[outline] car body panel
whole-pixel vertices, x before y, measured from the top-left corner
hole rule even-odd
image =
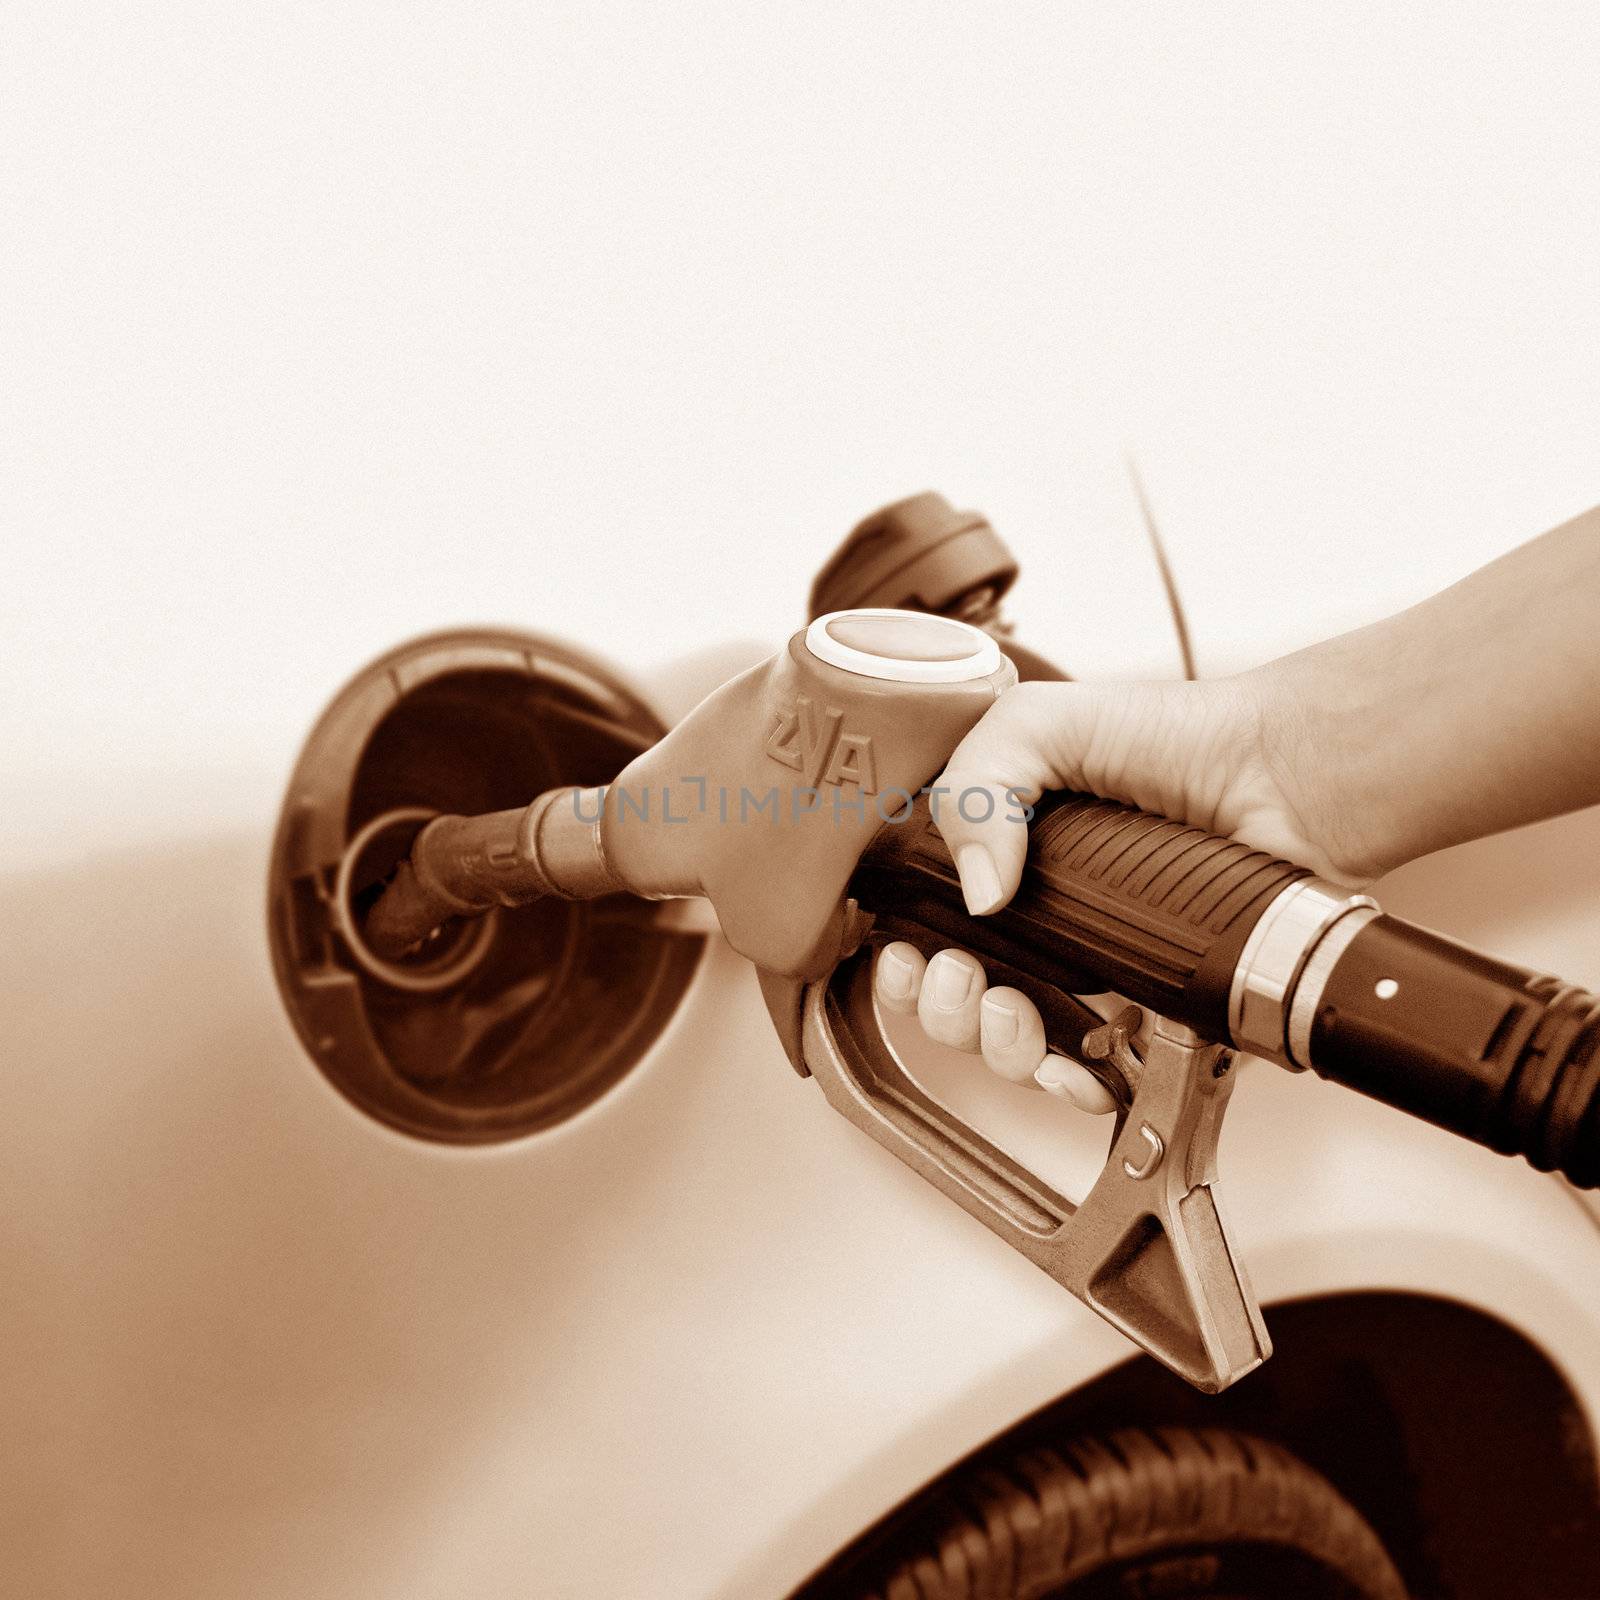
[[[484,1150],[424,1145],[368,1121],[328,1087],[298,1046],[272,983],[260,906],[266,839],[237,836],[9,880],[6,923],[26,930],[7,972],[13,1089],[31,1109],[7,1129],[7,1413],[21,1420],[5,1469],[17,1592],[84,1597],[310,1596],[779,1596],[894,1502],[1010,1422],[1128,1357],[1124,1339],[840,1118],[784,1061],[747,965],[715,940],[679,1016],[642,1066],[610,1095],[558,1130]],[[1554,1357],[1594,1418],[1600,1408],[1600,1229],[1562,1185],[1307,1076],[1246,1064],[1221,1149],[1227,1209],[1263,1302],[1350,1288],[1398,1288],[1457,1297],[1512,1322]],[[925,1082],[1064,1183],[1088,1181],[1098,1127],[1062,1106],[932,1051],[917,1064]],[[1499,869],[1494,849],[1396,879],[1395,908],[1442,912]],[[1547,958],[1572,977],[1600,978],[1588,924],[1577,916]],[[1594,819],[1581,817],[1516,845],[1560,854]]]

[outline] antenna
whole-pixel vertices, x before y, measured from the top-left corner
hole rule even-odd
[[[1124,458],[1146,532],[1164,588],[1180,654],[1185,680],[1193,681],[1197,677],[1186,618],[1163,542],[1150,505],[1143,481],[1131,452]]]

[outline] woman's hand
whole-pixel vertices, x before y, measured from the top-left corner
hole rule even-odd
[[[1359,885],[1420,854],[1600,802],[1600,652],[1595,645],[1600,593],[1599,507],[1511,553],[1408,611],[1231,678],[1177,683],[1025,683],[1005,692],[956,749],[936,786],[947,792],[935,817],[957,863],[969,909],[983,915],[1004,905],[1018,885],[1027,843],[1013,794],[1030,803],[1048,788],[1090,792],[1234,838],[1350,886]],[[990,816],[980,804],[959,805],[963,789],[991,791]]]
[[[1053,788],[1092,793],[1233,838],[1347,885],[1357,886],[1420,854],[1600,802],[1600,659],[1594,621],[1600,610],[1600,512],[1599,507],[1514,551],[1409,611],[1231,678],[1179,683],[1023,683],[1004,693],[958,746],[932,789],[933,815],[956,863],[969,912],[983,916],[1004,907],[1018,887],[1027,849],[1026,806]],[[1085,1069],[1046,1054],[1038,1012],[1018,991],[986,988],[976,960],[949,950],[927,963],[907,944],[885,948],[875,981],[883,1005],[918,1017],[931,1037],[981,1055],[1002,1076],[1037,1081],[1092,1107],[1098,1084]]]
[[[1369,828],[1323,801],[1325,767],[1334,759],[1296,737],[1296,718],[1282,715],[1270,676],[1263,673],[1203,682],[1102,684],[1024,683],[1005,692],[959,745],[935,785],[935,820],[956,862],[969,912],[988,915],[1008,902],[1020,881],[1027,843],[1021,803],[1031,806],[1045,790],[1073,790],[1114,799],[1218,833],[1301,864],[1342,883],[1357,884],[1385,869],[1380,818]],[[987,791],[990,801],[973,799],[976,791]]]
[[[935,820],[956,862],[969,912],[979,916],[1001,909],[1018,887],[1028,844],[1024,812],[1047,790],[1068,789],[1125,801],[1314,867],[1327,877],[1355,883],[1379,868],[1375,850],[1329,826],[1316,809],[1305,804],[1281,761],[1269,687],[1252,677],[1192,683],[1115,684],[1027,683],[1005,692],[957,748],[932,789]],[[980,1056],[994,1072],[1014,1082],[1035,1084],[1095,1114],[1114,1109],[1109,1091],[1082,1064],[1048,1052],[1041,1014],[1019,990],[987,986],[980,962],[963,951],[944,949],[927,962],[911,944],[895,942],[880,952],[874,978],[878,1000],[888,1010],[917,1017],[925,1033],[940,1043]]]
[[[1292,775],[1284,753],[1293,746],[1294,719],[1281,717],[1270,676],[1252,676],[1199,683],[1027,683],[1006,691],[957,748],[933,788],[934,818],[956,862],[969,912],[983,916],[1004,907],[1018,887],[1028,844],[1024,812],[1047,790],[1068,789],[1116,799],[1220,833],[1352,885],[1384,870],[1380,828],[1352,829],[1336,807],[1307,800],[1326,788],[1315,759],[1300,758]],[[987,986],[980,962],[958,949],[943,950],[928,961],[911,945],[896,941],[879,953],[874,982],[879,1002],[888,1010],[917,1017],[926,1035],[941,1043],[979,1056],[1000,1076],[1046,1089],[1095,1114],[1115,1108],[1109,1090],[1081,1064],[1048,1051],[1039,1010],[1016,988]],[[1103,1008],[1109,1016],[1122,1002],[1107,996]]]

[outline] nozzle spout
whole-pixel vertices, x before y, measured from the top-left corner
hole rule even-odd
[[[497,906],[516,907],[548,897],[586,899],[627,889],[606,860],[600,833],[605,790],[566,788],[545,791],[526,807],[475,816],[440,816],[427,823],[362,923],[362,935],[371,949],[383,959],[398,959],[444,924],[456,919],[480,916]]]

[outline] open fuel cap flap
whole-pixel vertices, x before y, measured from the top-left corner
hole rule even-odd
[[[339,1091],[369,1115],[414,1136],[453,1143],[502,1141],[553,1126],[593,1102],[635,1066],[675,1012],[703,952],[703,937],[666,927],[657,904],[620,895],[585,903],[553,899],[456,923],[399,960],[382,959],[361,937],[361,915],[424,824],[435,815],[500,810],[555,786],[603,784],[666,731],[652,710],[602,665],[567,646],[503,629],[438,634],[404,645],[361,671],[330,705],[309,737],[290,782],[269,870],[269,925],[275,972],[291,1018],[311,1058]]]

